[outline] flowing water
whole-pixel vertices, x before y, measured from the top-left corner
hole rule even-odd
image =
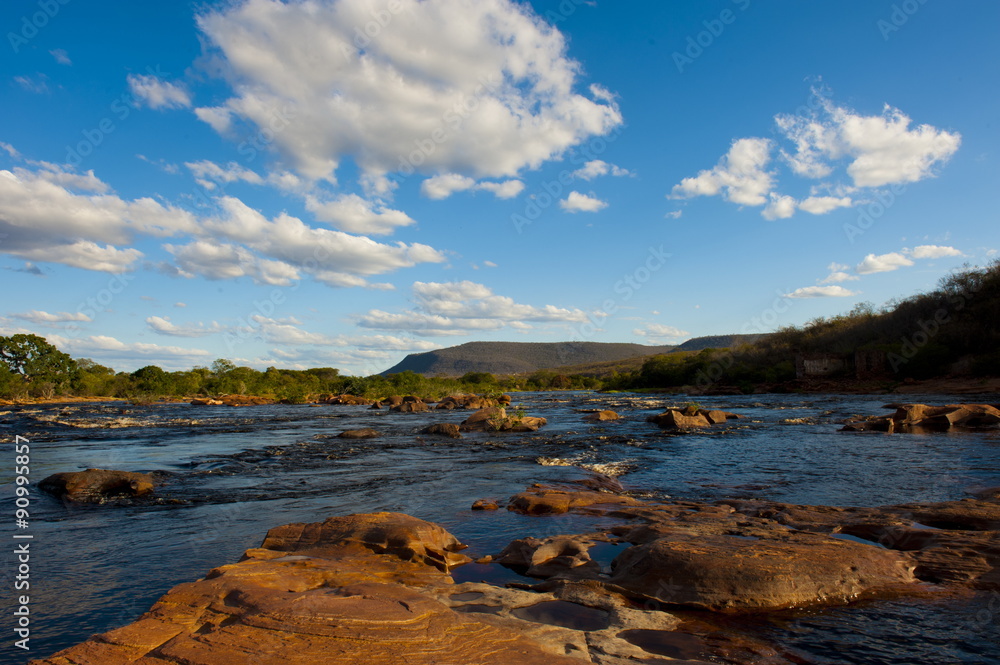
[[[4,652],[19,662],[40,657],[135,619],[173,585],[202,577],[210,568],[235,561],[245,549],[259,545],[269,527],[355,512],[400,511],[443,524],[470,547],[471,555],[494,554],[513,538],[571,532],[601,525],[587,517],[528,518],[505,512],[475,513],[467,508],[478,498],[504,499],[533,483],[573,479],[590,470],[617,476],[626,488],[643,496],[706,500],[756,498],[796,503],[859,506],[960,499],[971,489],[1000,485],[1000,435],[997,431],[908,435],[838,433],[841,421],[855,414],[882,414],[885,396],[767,395],[697,398],[702,406],[734,411],[750,418],[702,432],[672,435],[644,422],[645,416],[685,403],[684,397],[566,393],[516,393],[527,414],[547,417],[550,424],[533,434],[473,433],[460,441],[417,434],[432,422],[459,422],[469,414],[459,411],[401,414],[347,406],[192,407],[187,405],[124,406],[119,404],[32,406],[0,413],[0,434],[6,444],[19,435],[30,440],[32,482],[58,472],[100,467],[159,473],[158,504],[126,506],[69,506],[32,489],[31,533],[31,651],[20,657],[11,646],[11,600],[3,605]],[[1000,597],[980,593],[938,601],[885,601],[853,607],[747,619],[753,630],[792,648],[806,662],[884,664],[1000,663]],[[13,446],[5,445],[0,504],[14,527]],[[9,599],[17,567],[10,546],[0,558],[0,583]],[[585,422],[581,409],[614,408],[625,420],[597,424]],[[383,435],[371,440],[338,439],[337,432],[372,426]],[[471,579],[498,574],[492,566],[471,566],[455,575]],[[906,400],[938,404],[975,399],[910,396]]]

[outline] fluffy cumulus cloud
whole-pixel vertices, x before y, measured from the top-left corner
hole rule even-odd
[[[799,288],[792,292],[785,294],[785,297],[799,299],[825,297],[849,297],[858,295],[860,293],[849,290],[841,286],[833,285],[831,286],[814,286]]]
[[[0,251],[29,260],[57,263],[90,270],[117,272],[130,268],[143,254],[138,249],[117,247],[131,242],[138,233],[161,237],[195,230],[197,226],[194,216],[184,210],[147,198],[128,200],[111,193],[109,187],[90,172],[80,174],[47,163],[32,163],[28,166],[0,171],[0,234],[4,239]]]
[[[560,208],[570,213],[583,212],[597,212],[607,207],[608,203],[593,196],[580,193],[572,190],[566,199],[560,200],[559,204]]]
[[[585,94],[577,91],[580,65],[567,57],[564,35],[537,17],[527,5],[507,0],[439,0],[435,2],[404,0],[388,5],[377,0],[305,0],[289,3],[272,0],[245,0],[202,15],[197,20],[215,64],[235,93],[220,105],[196,109],[197,116],[222,133],[239,121],[274,134],[274,146],[307,178],[332,180],[345,157],[355,160],[368,183],[380,184],[381,194],[387,189],[386,173],[418,171],[428,175],[457,173],[467,177],[508,177],[549,160],[589,137],[604,134],[623,121],[611,94],[594,84]]]
[[[586,313],[578,309],[567,309],[549,305],[541,307],[517,303],[511,298],[494,294],[492,290],[484,285],[469,281],[447,283],[417,282],[413,285],[414,308],[405,312],[392,313],[380,310],[371,310],[357,318],[358,325],[365,328],[392,331],[406,331],[417,335],[429,337],[435,336],[466,335],[474,332],[493,331],[509,326],[516,328],[533,323],[579,323],[586,320]]]
[[[954,257],[963,256],[963,253],[954,247],[933,245],[924,245],[915,247],[911,250],[904,250],[909,256],[915,259],[931,259],[947,257]]]
[[[478,182],[473,178],[453,173],[448,173],[435,176],[424,180],[421,186],[421,192],[425,197],[436,200],[448,198],[455,192],[468,191],[489,191],[499,198],[504,199],[514,198],[524,190],[524,183],[519,180],[510,180],[499,182]]]
[[[440,347],[429,341],[391,335],[329,335],[308,331],[301,327],[301,322],[292,317],[281,319],[275,319],[255,314],[250,321],[250,331],[262,338],[267,343],[295,346],[334,347],[373,350],[384,352],[411,352],[432,350]]]
[[[606,162],[602,160],[592,160],[585,163],[584,166],[572,173],[573,177],[589,181],[600,176],[610,175],[618,177],[633,175],[628,170]]]
[[[854,268],[856,272],[861,275],[893,271],[903,267],[908,267],[914,265],[914,262],[902,254],[897,252],[894,252],[881,255],[869,254]]]
[[[851,266],[844,264],[834,263],[829,264],[830,274],[818,283],[823,284],[835,284],[847,281],[856,281],[860,279],[857,275],[851,274],[847,271],[851,269]]]
[[[131,92],[138,101],[153,109],[168,109],[189,108],[191,104],[191,96],[181,84],[164,81],[153,75],[128,75],[127,80]]]
[[[416,222],[404,212],[386,207],[383,203],[371,202],[355,194],[343,194],[331,200],[324,201],[312,195],[306,196],[306,208],[320,221],[326,222],[345,232],[372,235],[385,235],[393,233],[397,228],[412,225]]]
[[[691,333],[672,326],[652,323],[647,325],[643,328],[633,330],[633,334],[647,339],[652,342],[674,341],[688,337]]]
[[[798,115],[783,114],[775,116],[777,139],[738,138],[716,166],[684,179],[673,187],[670,197],[720,196],[725,200],[742,205],[763,206],[762,215],[771,220],[792,217],[797,210],[816,215],[823,215],[839,208],[854,206],[859,199],[853,194],[886,186],[916,182],[929,177],[957,151],[961,142],[961,135],[924,124],[915,127],[904,112],[886,105],[880,115],[865,116],[824,99],[815,111]],[[809,180],[828,179],[833,180],[813,187],[810,196],[800,200],[777,190],[778,163],[773,160],[775,152],[795,177]],[[837,195],[820,195],[825,188]]]
[[[217,200],[222,211],[218,215],[201,221],[197,239],[185,245],[171,244],[164,247],[174,255],[181,276],[201,276],[211,279],[232,279],[246,276],[262,284],[289,285],[305,273],[317,282],[336,287],[361,287],[392,288],[385,284],[370,282],[365,278],[424,263],[441,263],[446,259],[442,253],[426,245],[405,243],[383,244],[366,237],[328,229],[313,228],[298,218],[282,213],[271,220],[235,197],[222,197]]]

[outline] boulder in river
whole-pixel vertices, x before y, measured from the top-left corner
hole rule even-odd
[[[76,503],[105,503],[112,500],[130,499],[150,495],[154,489],[154,480],[151,475],[143,473],[98,469],[88,469],[84,471],[58,473],[48,476],[39,483],[40,489],[59,498]]]
[[[440,436],[458,439],[462,438],[459,427],[458,425],[451,423],[440,423],[436,424],[433,424],[421,430],[421,434]]]
[[[1000,409],[994,406],[985,404],[954,404],[942,406],[932,406],[921,404],[890,404],[885,406],[896,410],[892,415],[882,416],[863,416],[854,418],[848,421],[841,431],[875,431],[889,433],[919,433],[957,429],[979,429],[1000,427]]]

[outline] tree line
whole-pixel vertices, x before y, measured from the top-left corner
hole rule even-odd
[[[263,371],[236,364],[227,359],[217,359],[208,367],[201,366],[181,371],[168,371],[156,365],[148,365],[132,372],[117,371],[87,358],[73,359],[40,336],[29,334],[0,337],[0,398],[11,400],[65,396],[122,398],[137,401],[149,401],[164,397],[177,398],[231,395],[261,396],[292,403],[302,403],[324,394],[349,394],[376,399],[398,394],[412,394],[435,399],[454,393],[481,393],[557,389],[596,389],[602,386],[600,379],[577,375],[572,376],[544,370],[525,376],[498,376],[485,372],[470,372],[458,378],[428,377],[409,371],[388,375],[356,376],[342,375],[337,368],[325,367],[297,370],[269,367]]]

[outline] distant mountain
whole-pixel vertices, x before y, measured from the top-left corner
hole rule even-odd
[[[728,335],[705,336],[693,338],[676,347],[676,351],[699,351],[708,348],[715,348],[719,349],[754,343],[762,338],[768,336],[765,334],[734,334]]]
[[[470,342],[458,346],[410,355],[398,364],[382,373],[386,375],[408,370],[428,376],[460,376],[468,372],[488,372],[499,375],[529,373],[539,370],[571,365],[581,365],[614,361],[669,352],[676,347],[670,346],[650,346],[626,343],[569,342],[547,343],[490,342]]]

